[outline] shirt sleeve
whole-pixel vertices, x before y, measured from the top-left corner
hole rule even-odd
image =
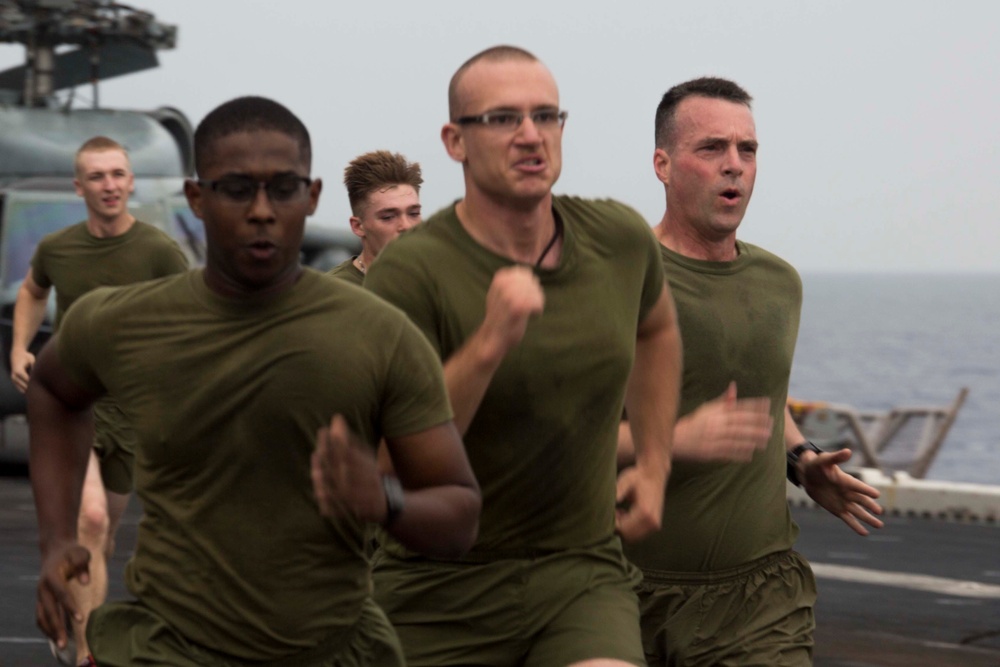
[[[432,293],[433,277],[428,275],[425,267],[421,264],[408,260],[405,254],[398,251],[399,242],[387,246],[367,273],[363,284],[365,288],[402,310],[416,327],[428,340],[440,360],[442,345],[438,321],[436,302]]]
[[[108,328],[101,322],[106,316],[99,308],[112,288],[100,288],[80,297],[65,314],[56,337],[57,352],[60,362],[73,381],[86,390],[102,393],[106,390],[97,374],[94,361],[99,353],[98,348],[108,342]]]
[[[382,431],[387,437],[397,437],[417,433],[450,420],[453,416],[445,384],[441,362],[437,354],[428,341],[411,322],[401,317],[399,332],[393,352],[389,361],[387,377],[383,392]]]

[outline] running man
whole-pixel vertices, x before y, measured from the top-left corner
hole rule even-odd
[[[77,195],[85,201],[87,220],[47,236],[39,243],[15,301],[11,355],[11,379],[19,391],[26,392],[35,358],[28,348],[44,320],[50,291],[55,288],[57,309],[55,323],[57,331],[67,310],[78,298],[97,287],[125,285],[186,271],[188,262],[176,242],[161,230],[135,219],[128,210],[129,197],[134,190],[134,177],[126,149],[110,138],[99,136],[86,141],[76,152],[74,183]],[[83,628],[90,611],[100,605],[107,596],[107,561],[113,554],[117,529],[128,503],[133,484],[134,435],[119,405],[111,398],[105,398],[94,405],[95,435],[83,485],[77,528],[80,542],[92,554],[89,585],[71,587],[83,620],[73,626],[75,650],[54,651],[63,664],[87,664],[89,652]]]
[[[308,131],[295,115],[274,101],[249,96],[222,104],[202,121],[195,133],[195,160],[199,179],[184,184],[189,205],[205,226],[208,255],[204,269],[134,287],[94,291],[76,304],[38,359],[28,391],[32,483],[37,500],[43,561],[38,590],[38,623],[48,636],[64,642],[63,611],[79,616],[65,582],[88,577],[88,551],[77,543],[73,518],[89,440],[88,405],[107,391],[128,404],[137,433],[136,488],[145,510],[125,579],[135,601],[107,603],[93,612],[87,629],[92,653],[101,667],[147,664],[190,666],[245,664],[319,666],[403,665],[396,635],[371,597],[369,563],[364,553],[366,524],[375,522],[411,550],[454,559],[471,546],[477,531],[480,495],[451,416],[440,364],[426,340],[403,315],[368,293],[299,265],[305,220],[317,207],[323,183],[310,177],[311,149]],[[384,435],[397,477],[378,473],[373,446]]]

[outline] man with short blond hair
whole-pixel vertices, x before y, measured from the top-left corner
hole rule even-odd
[[[421,210],[419,191],[423,180],[419,163],[409,163],[403,155],[381,150],[364,154],[351,161],[344,173],[344,183],[347,189],[352,212],[350,223],[353,233],[362,240],[362,252],[330,270],[329,274],[362,285],[366,272],[383,248],[405,231],[421,222]]]
[[[468,557],[447,562],[422,559],[386,541],[374,562],[376,596],[397,628],[410,666],[521,665],[525,667],[643,664],[633,570],[624,559],[619,537],[638,539],[658,526],[670,457],[670,442],[679,377],[679,339],[654,237],[642,216],[619,202],[552,195],[561,170],[561,142],[565,118],[554,77],[536,57],[520,48],[503,46],[485,50],[458,68],[449,88],[450,118],[440,133],[448,155],[463,166],[465,196],[383,250],[364,285],[403,310],[422,330],[443,360],[450,399],[484,497],[480,536]],[[615,477],[615,437],[624,404],[637,427],[639,465],[623,478]]]
[[[79,297],[98,287],[130,284],[187,270],[187,260],[176,242],[159,229],[136,220],[128,210],[129,195],[134,191],[134,179],[126,149],[113,139],[101,135],[88,140],[76,151],[74,188],[86,205],[88,220],[49,235],[40,241],[15,302],[11,354],[11,378],[19,391],[26,391],[35,358],[28,348],[44,318],[50,290],[56,289],[56,330],[68,309]],[[98,403],[94,408],[95,436],[80,503],[79,530],[81,543],[89,549],[92,558],[90,584],[73,588],[85,621],[74,625],[77,664],[87,660],[88,650],[83,630],[88,612],[103,602],[107,593],[106,559],[114,552],[114,537],[131,492],[134,436],[124,412],[111,398]]]

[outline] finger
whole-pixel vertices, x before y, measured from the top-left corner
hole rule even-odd
[[[840,517],[853,531],[862,536],[867,536],[869,532],[851,513],[843,513]]]
[[[60,648],[66,645],[67,638],[66,611],[59,603],[59,595],[53,591],[50,583],[43,581],[39,587],[38,600],[36,604],[36,622],[45,635],[56,641]]]
[[[723,393],[721,397],[727,406],[728,407],[735,405],[737,398],[737,386],[735,381],[731,381]]]

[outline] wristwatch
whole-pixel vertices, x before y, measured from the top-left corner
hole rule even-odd
[[[787,451],[786,456],[786,476],[788,480],[796,486],[801,487],[801,483],[798,476],[798,469],[797,465],[802,454],[806,451],[812,451],[818,454],[824,453],[821,449],[808,440]]]
[[[397,478],[389,475],[383,475],[381,479],[383,489],[386,499],[386,515],[384,520],[381,525],[386,528],[390,526],[402,512],[404,508],[404,493],[401,484]]]

